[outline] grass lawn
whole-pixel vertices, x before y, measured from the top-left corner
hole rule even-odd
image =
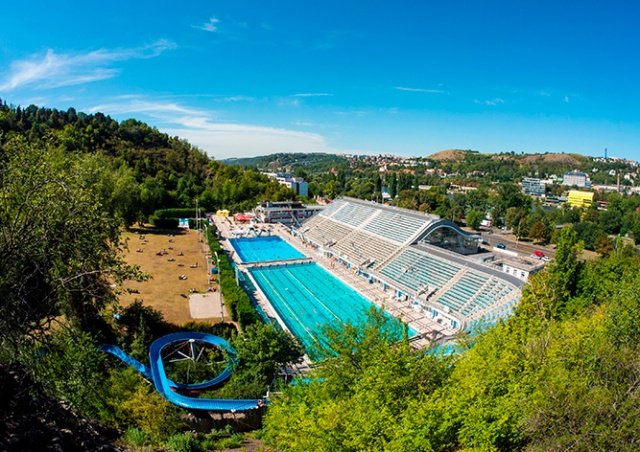
[[[124,250],[124,259],[131,264],[138,264],[142,270],[152,277],[146,282],[126,281],[123,289],[130,289],[138,293],[122,293],[119,298],[121,306],[126,307],[138,298],[145,304],[161,312],[166,320],[177,325],[181,325],[191,320],[189,305],[190,290],[194,289],[199,293],[204,293],[210,287],[208,283],[207,264],[204,243],[199,243],[199,233],[190,229],[185,232],[181,230],[157,230],[152,227],[144,227],[130,230],[122,234],[122,239],[128,243],[128,250]],[[220,318],[198,320],[213,323],[219,322]],[[216,280],[211,286],[218,289]],[[186,276],[186,280],[179,279],[181,275]]]

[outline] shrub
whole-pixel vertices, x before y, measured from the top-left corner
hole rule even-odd
[[[163,229],[174,229],[178,228],[179,222],[178,218],[159,218],[155,216],[151,216],[150,221],[155,227]]]
[[[196,212],[195,208],[170,208],[168,209],[159,209],[154,212],[154,216],[161,219],[167,219],[188,218],[192,218],[196,217]]]
[[[150,436],[144,431],[138,428],[134,427],[128,427],[124,434],[123,439],[128,445],[139,447],[147,445],[150,443]]]
[[[198,439],[191,434],[187,433],[182,433],[173,435],[169,438],[166,444],[169,451],[174,452],[198,452],[202,450]]]
[[[238,321],[241,327],[244,328],[259,321],[259,317],[246,293],[236,284],[235,277],[235,273],[227,257],[224,253],[215,235],[215,228],[208,228],[208,238],[212,254],[218,252],[219,261],[220,289],[228,309],[233,320]]]

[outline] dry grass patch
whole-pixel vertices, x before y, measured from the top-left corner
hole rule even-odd
[[[139,265],[141,269],[152,277],[146,282],[127,281],[123,287],[136,293],[122,293],[119,298],[121,305],[125,307],[137,299],[141,299],[145,305],[160,311],[166,320],[177,325],[181,325],[191,320],[189,305],[190,290],[194,289],[199,293],[205,293],[209,287],[207,269],[208,262],[206,261],[205,244],[199,241],[198,231],[175,231],[157,230],[151,227],[133,229],[122,234],[122,239],[127,241],[128,247],[123,256],[128,263]],[[221,318],[213,318],[199,321],[217,323]],[[180,280],[181,275],[186,276],[187,280]],[[211,286],[217,288],[217,283]]]

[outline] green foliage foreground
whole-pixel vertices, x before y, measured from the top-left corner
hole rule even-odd
[[[283,450],[308,451],[344,451],[367,450],[409,451],[453,450],[504,451],[522,450],[627,451],[640,449],[640,292],[639,259],[621,250],[608,258],[588,263],[577,262],[576,254],[579,249],[575,234],[568,228],[562,235],[558,251],[563,260],[550,266],[548,271],[535,276],[524,292],[519,308],[514,317],[473,338],[474,346],[455,356],[443,357],[411,350],[405,342],[396,343],[380,336],[379,321],[374,318],[358,335],[331,335],[338,357],[324,359],[311,375],[310,383],[285,388],[282,398],[269,408],[265,422],[265,436],[272,445]]]
[[[128,200],[118,194],[126,194],[127,171],[96,155],[72,152],[42,143],[35,145],[18,136],[6,140],[0,139],[0,344],[0,380],[10,377],[25,384],[19,389],[26,394],[37,393],[61,401],[75,413],[127,432],[132,441],[155,447],[164,445],[186,427],[179,417],[185,412],[168,403],[137,373],[99,351],[101,343],[114,343],[142,361],[147,361],[150,342],[158,337],[183,327],[166,323],[161,314],[137,301],[121,311],[117,303],[117,285],[127,279],[146,279],[137,267],[127,265],[122,258],[121,227],[128,222],[116,198],[127,204]],[[265,394],[279,366],[298,359],[302,352],[290,336],[279,330],[256,322],[257,317],[248,299],[236,302],[235,314],[246,331],[240,336],[233,325],[211,326],[208,332],[222,334],[238,348],[240,363],[230,383],[220,390],[220,395],[231,397],[260,397]],[[37,411],[47,405],[34,403],[26,407],[9,407],[2,421],[13,429],[0,431],[0,449],[6,450],[8,442],[24,436],[33,439],[37,434],[23,434],[28,429],[38,430],[39,426],[21,425],[17,417],[22,409],[37,417],[46,418]],[[236,287],[230,265],[227,284]],[[118,322],[113,321],[113,312],[120,314]],[[192,329],[205,328],[201,325],[187,325]],[[46,450],[46,438],[39,449]],[[45,413],[55,419],[58,413]],[[68,436],[81,435],[74,431]]]

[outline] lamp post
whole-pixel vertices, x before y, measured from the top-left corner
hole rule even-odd
[[[214,252],[216,258],[217,272],[218,285],[218,289],[220,304],[220,310],[222,322],[224,322],[224,314],[222,297],[221,286],[219,258],[217,251]]]

